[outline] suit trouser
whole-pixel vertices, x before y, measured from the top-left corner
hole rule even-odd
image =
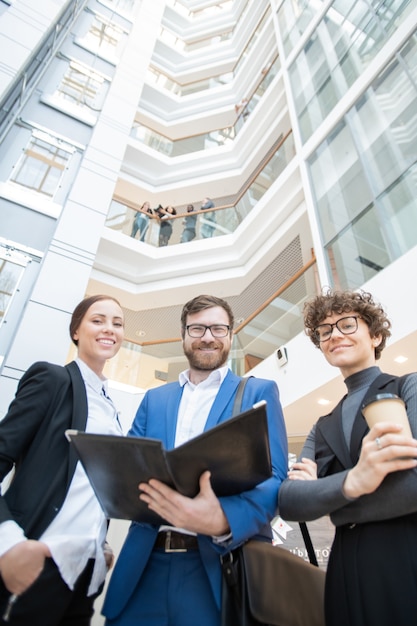
[[[62,578],[57,567],[51,558],[47,558],[42,572],[36,581],[18,599],[11,612],[9,622],[5,622],[2,618],[10,595],[0,578],[0,626],[60,626],[89,626],[94,611],[93,606],[94,601],[102,589],[92,596],[86,597],[94,565],[94,560],[90,560],[75,584],[74,590],[70,590]]]
[[[216,605],[209,581],[199,554],[197,550],[184,553],[165,553],[157,549],[152,552],[151,556],[134,592],[122,612],[117,618],[105,621],[107,626],[220,626],[220,612]]]

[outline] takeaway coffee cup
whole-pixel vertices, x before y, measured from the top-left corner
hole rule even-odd
[[[412,438],[412,435],[404,401],[396,394],[388,393],[381,393],[371,398],[362,405],[362,412],[370,429],[376,422],[390,422],[400,424],[403,426],[402,434],[406,435]]]

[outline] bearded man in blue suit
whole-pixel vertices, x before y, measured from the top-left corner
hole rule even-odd
[[[278,490],[287,473],[287,438],[276,382],[251,377],[246,384],[240,411],[245,411],[261,400],[266,401],[273,476],[253,489],[237,495],[217,498],[211,487],[209,471],[200,476],[200,490],[196,497],[188,498],[155,479],[139,486],[140,498],[165,521],[159,525],[132,523],[112,576],[103,608],[107,626],[220,626],[222,576],[220,556],[254,537],[271,541],[271,521],[276,513]],[[184,352],[189,362],[189,369],[181,373],[177,382],[147,391],[128,435],[161,439],[166,449],[171,449],[230,418],[240,378],[232,373],[227,364],[232,341],[234,318],[229,304],[221,298],[203,295],[190,300],[182,309],[181,328]]]

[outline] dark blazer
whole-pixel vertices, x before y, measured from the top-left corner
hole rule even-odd
[[[331,413],[320,418],[316,425],[315,447],[316,447],[315,459],[317,463],[317,469],[318,477],[328,476],[353,467],[358,462],[363,438],[369,430],[361,410],[362,404],[366,403],[369,399],[377,394],[385,392],[395,393],[401,397],[401,388],[407,376],[400,377],[382,372],[369,387],[365,394],[354,421],[349,450],[343,432],[341,409],[344,397]]]
[[[67,428],[85,430],[88,410],[85,386],[78,365],[74,362],[64,367],[44,362],[37,362],[30,367],[20,380],[15,397],[5,417],[0,423],[0,482],[14,466],[14,477],[4,496],[0,497],[0,523],[9,520],[15,520],[24,530],[27,538],[38,539],[54,518],[62,506],[74,473],[77,459],[64,434]]]

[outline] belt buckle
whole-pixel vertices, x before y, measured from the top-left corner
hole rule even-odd
[[[167,530],[169,531],[166,531],[165,542],[165,546],[164,548],[166,553],[176,553],[183,552],[181,553],[187,552],[187,548],[179,548],[177,549],[171,548],[171,530]]]

